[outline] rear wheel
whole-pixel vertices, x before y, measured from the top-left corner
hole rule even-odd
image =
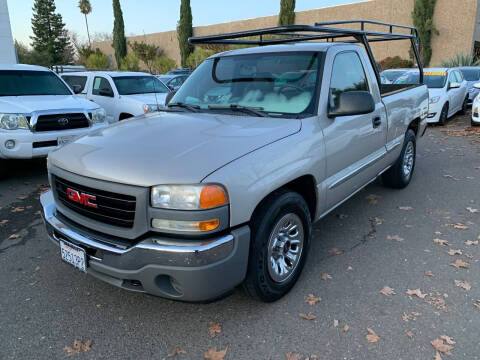
[[[439,120],[439,124],[443,126],[445,125],[448,119],[448,114],[449,106],[447,102],[443,107],[441,112]]]
[[[469,100],[468,95],[464,100],[463,105],[462,103],[462,108],[460,112],[461,115],[466,115],[468,110],[468,98]]]
[[[311,221],[309,209],[304,199],[297,193],[286,190],[281,190],[270,196],[255,213],[251,224],[252,236],[247,275],[244,285],[246,292],[253,297],[265,302],[276,301],[286,294],[295,284],[305,264],[311,237]]]
[[[383,174],[382,178],[385,184],[390,187],[400,189],[407,187],[411,180],[414,171],[416,159],[416,137],[414,131],[410,129],[406,133],[403,147],[400,156],[391,168]]]

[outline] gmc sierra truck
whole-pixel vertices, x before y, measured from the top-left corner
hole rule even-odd
[[[335,27],[335,23],[290,26],[192,38],[191,44],[239,44],[247,47],[214,55],[201,64],[168,103],[167,109],[121,122],[81,138],[51,153],[48,158],[48,172],[52,189],[41,196],[47,234],[60,249],[61,258],[81,271],[121,288],[184,301],[208,301],[222,296],[241,284],[255,298],[267,302],[277,300],[292,288],[304,267],[312,237],[312,225],[379,176],[392,188],[405,188],[411,181],[415,166],[417,141],[425,133],[429,99],[418,54],[416,29],[376,22],[390,30],[383,32],[363,30],[368,21],[361,21],[362,30]],[[420,73],[418,84],[399,85],[382,84],[369,44],[370,40],[388,40],[411,40]]]

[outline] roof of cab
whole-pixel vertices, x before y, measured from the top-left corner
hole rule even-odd
[[[12,71],[16,70],[31,71],[52,71],[49,69],[41,66],[22,64],[0,64],[0,70],[8,70]]]

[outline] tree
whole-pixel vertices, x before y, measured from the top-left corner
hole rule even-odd
[[[165,56],[161,56],[154,60],[152,64],[152,68],[154,72],[159,74],[163,74],[175,68],[176,68],[176,64],[174,60]]]
[[[295,0],[281,0],[280,5],[280,11],[278,23],[279,26],[291,25],[295,24]]]
[[[432,51],[431,40],[433,35],[440,35],[434,24],[433,19],[436,2],[438,0],[414,0],[414,9],[412,13],[412,18],[414,26],[417,28],[420,40],[420,54],[424,65],[428,67],[432,56]]]
[[[163,51],[157,46],[152,44],[148,44],[144,42],[140,42],[134,41],[133,43],[129,43],[129,45],[135,54],[138,59],[144,63],[150,73],[152,72],[152,65],[155,60],[159,57],[163,55]]]
[[[119,67],[123,58],[127,55],[127,44],[125,36],[123,16],[119,0],[113,0],[114,23],[113,34],[113,46],[115,50],[115,56],[117,67]]]
[[[23,64],[27,64],[43,66],[47,67],[51,65],[51,61],[49,53],[44,52],[42,53],[38,52],[34,49],[30,49],[25,45],[15,40],[14,44],[17,54],[19,63]]]
[[[91,45],[89,30],[88,26],[87,15],[91,13],[92,9],[91,5],[89,0],[79,0],[78,6],[80,10],[81,13],[85,16],[85,20],[87,33],[89,45]]]
[[[120,67],[121,72],[122,71],[139,71],[140,69],[139,64],[139,60],[135,53],[134,52],[130,52],[122,59]]]
[[[48,54],[48,65],[61,64],[70,64],[73,58],[73,49],[63,22],[61,15],[55,13],[56,8],[53,0],[35,0],[33,8],[32,25],[32,29],[34,36],[31,36],[32,42],[32,46],[37,53]]]
[[[109,69],[110,65],[110,60],[108,56],[104,54],[97,48],[94,53],[89,56],[86,62],[86,66],[88,69],[95,70],[104,70]]]
[[[187,58],[194,50],[193,46],[187,41],[189,37],[193,36],[192,19],[192,14],[190,4],[190,0],[181,0],[180,13],[180,18],[177,27],[177,33],[180,50],[181,58],[181,63],[182,67],[187,67]]]
[[[191,68],[195,68],[201,64],[204,60],[216,53],[218,51],[201,48],[196,48],[189,56],[187,59],[187,66]]]

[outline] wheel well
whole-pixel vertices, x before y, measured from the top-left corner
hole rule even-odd
[[[421,119],[417,118],[410,123],[407,130],[412,129],[414,131],[415,135],[418,135],[418,132],[420,120]]]
[[[316,184],[313,175],[305,175],[294,180],[276,189],[262,199],[256,207],[253,213],[254,214],[265,201],[271,196],[272,196],[279,190],[285,189],[297,192],[299,194],[303,197],[309,208],[312,220],[312,222],[315,217],[317,203],[317,199]]]
[[[119,120],[123,120],[128,118],[133,117],[133,115],[128,113],[121,113],[119,116]]]

